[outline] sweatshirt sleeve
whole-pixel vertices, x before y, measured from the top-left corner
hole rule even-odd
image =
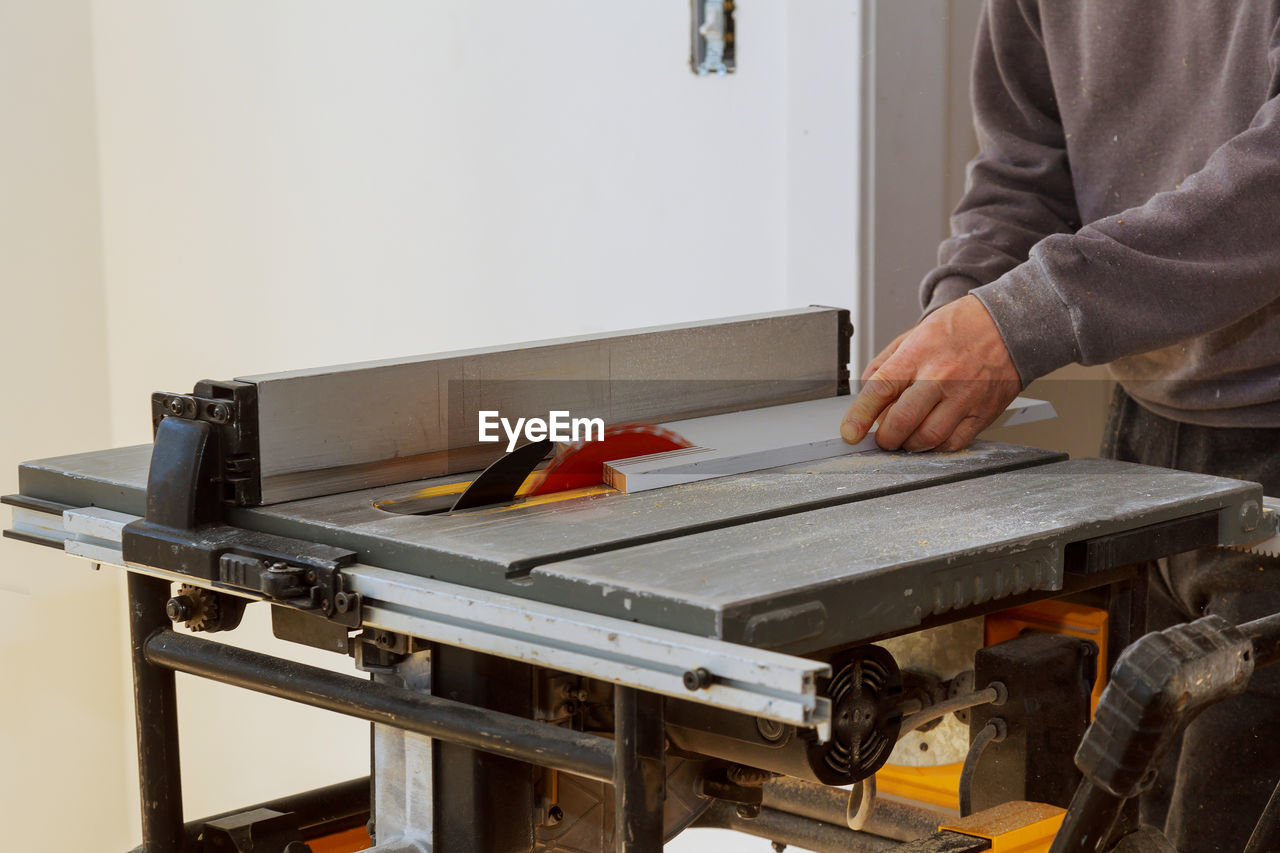
[[[1058,112],[1035,3],[1028,0],[986,0],[981,13],[972,70],[972,103],[980,153],[969,165],[966,191],[951,220],[952,236],[940,245],[937,266],[921,283],[921,301],[927,313],[1001,276],[1026,261],[1032,247],[1049,234],[1072,232],[1080,225],[1067,157],[1065,135]]]
[[[1096,364],[1162,348],[1228,326],[1280,299],[1280,96],[1280,46],[1273,44],[1270,54],[1273,81],[1270,100],[1263,104],[1246,130],[1222,144],[1199,170],[1171,191],[1158,193],[1143,205],[1083,226],[1077,233],[1048,236],[1031,251],[1029,261],[973,291],[992,314],[1024,383],[1071,362]]]

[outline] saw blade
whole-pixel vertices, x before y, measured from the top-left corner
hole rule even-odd
[[[603,484],[604,466],[606,462],[691,447],[691,443],[672,431],[657,426],[642,424],[622,424],[606,427],[600,440],[575,442],[565,447],[535,478],[533,484],[524,494],[534,496]]]

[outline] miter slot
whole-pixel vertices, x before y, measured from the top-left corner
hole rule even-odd
[[[864,491],[840,493],[818,499],[800,501],[766,510],[749,512],[641,535],[600,542],[581,548],[547,553],[515,560],[510,563],[507,574],[509,578],[524,577],[538,567],[565,561],[617,551],[658,542],[663,542],[744,525],[802,514],[822,509],[849,505],[931,486],[948,484],[1007,471],[1062,461],[1066,456],[1059,454],[1044,454],[1037,456],[1014,458],[979,468],[954,467],[944,473]]]

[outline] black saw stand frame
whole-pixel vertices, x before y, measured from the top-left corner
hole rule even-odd
[[[660,697],[618,685],[614,695],[616,727],[614,740],[557,727],[483,707],[377,683],[179,633],[173,630],[165,608],[171,598],[170,581],[130,572],[128,586],[142,813],[144,853],[187,853],[200,850],[199,838],[210,817],[184,825],[182,814],[175,672],[183,672],[443,740],[470,756],[482,752],[469,770],[501,791],[501,774],[508,764],[534,764],[613,784],[617,793],[618,851],[658,850],[662,844],[663,746],[665,735]],[[365,824],[371,811],[368,778],[239,810],[236,815],[265,809],[295,812],[299,842],[335,831]],[[468,822],[451,821],[455,831],[483,839],[486,833]]]
[[[662,696],[615,685],[613,739],[538,722],[527,716],[533,666],[443,645],[431,645],[433,695],[336,673],[174,631],[181,607],[173,602],[171,577],[186,577],[244,589],[280,608],[305,611],[352,630],[359,627],[360,596],[343,587],[342,567],[356,561],[354,552],[231,527],[222,521],[226,507],[252,505],[250,460],[256,437],[236,425],[254,424],[252,391],[242,383],[202,383],[188,400],[197,411],[164,411],[173,401],[159,394],[154,404],[156,430],[144,518],[123,530],[125,562],[161,570],[161,577],[129,570],[128,599],[145,853],[196,853],[236,849],[249,832],[257,850],[304,853],[306,840],[365,823],[371,814],[370,781],[363,778],[185,824],[182,809],[175,672],[184,672],[438,739],[434,774],[448,783],[435,785],[435,846],[450,853],[514,853],[534,846],[532,821],[511,820],[512,814],[532,814],[532,768],[550,768],[605,783],[614,788],[615,849],[621,853],[649,853],[662,849],[666,730]],[[1146,560],[1218,543],[1218,517],[1212,512],[1071,544],[1065,555],[1064,589],[1050,593],[1035,592],[954,611],[911,630],[958,621],[1038,600],[1085,592],[1104,599],[1109,615],[1109,667],[1145,632]],[[1085,777],[1060,837],[1101,843],[1126,827],[1124,804],[1140,787],[1163,744],[1133,738],[1122,773],[1095,756],[1113,755],[1116,743],[1100,743],[1095,725],[1076,758]],[[1242,627],[1211,625],[1213,670],[1230,673],[1230,690],[1242,689],[1241,656],[1248,647],[1250,669],[1280,659],[1280,617]],[[989,844],[951,832],[899,850],[980,850]],[[1141,662],[1145,639],[1119,658],[1112,684],[1126,685],[1125,660]],[[357,635],[356,658],[376,662],[387,650]],[[1166,666],[1170,684],[1197,661],[1180,660]],[[1225,687],[1191,704],[1197,709],[1229,693]],[[1157,654],[1134,671],[1143,675],[1169,656]],[[1175,728],[1188,720],[1185,709],[1166,714]],[[776,842],[804,841],[778,831]]]

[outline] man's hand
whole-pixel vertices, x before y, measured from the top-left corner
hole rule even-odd
[[[850,445],[862,440],[878,420],[876,443],[886,450],[906,449],[913,452],[935,449],[951,451],[960,450],[1000,415],[1021,389],[1021,381],[1003,341],[989,313],[977,297],[968,295],[933,312],[914,328],[900,336],[873,360],[863,375],[864,385],[844,416],[840,434]]]

